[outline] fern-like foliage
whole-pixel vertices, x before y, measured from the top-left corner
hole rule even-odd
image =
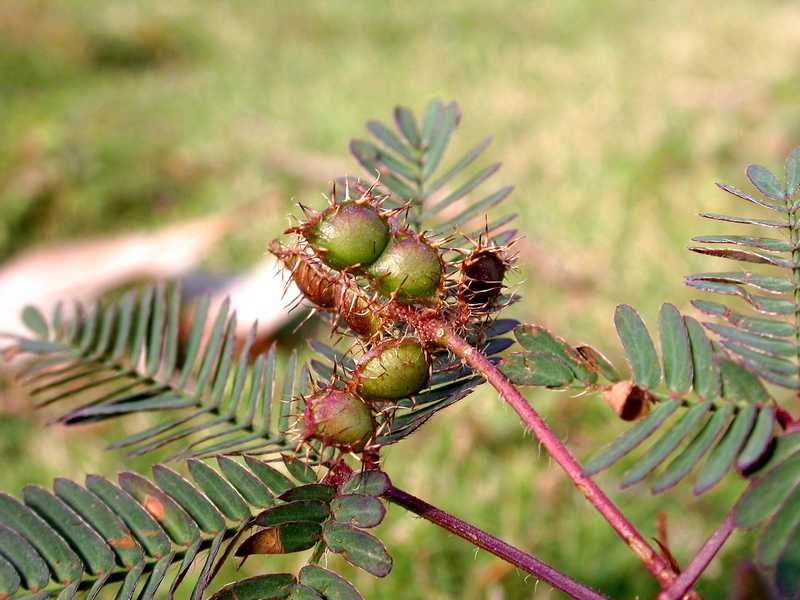
[[[112,444],[129,449],[131,455],[142,454],[171,444],[184,443],[183,454],[200,455],[271,447],[277,451],[291,449],[287,435],[294,398],[303,391],[304,381],[297,382],[297,357],[293,354],[283,369],[283,383],[278,390],[277,357],[274,348],[249,364],[250,350],[255,338],[255,324],[245,340],[235,339],[236,317],[225,300],[207,328],[209,298],[202,298],[194,308],[192,325],[184,347],[179,346],[180,294],[178,288],[161,285],[127,293],[107,306],[97,305],[88,311],[77,305],[72,316],[65,318],[59,305],[49,321],[34,308],[26,309],[24,317],[34,336],[17,340],[11,351],[33,356],[21,374],[21,380],[29,387],[39,406],[63,406],[57,421],[71,425],[142,412],[176,413],[174,417]]]
[[[300,485],[263,461],[248,455],[243,463],[222,455],[217,458],[219,471],[198,459],[186,462],[193,483],[165,465],[154,465],[151,480],[130,472],[119,473],[117,485],[100,476],[89,475],[83,486],[68,479],[56,479],[52,492],[37,486],[25,487],[22,501],[0,493],[0,596],[7,598],[45,598],[54,595],[63,600],[75,597],[80,590],[91,600],[107,586],[120,583],[115,598],[128,600],[138,588],[138,598],[152,599],[159,590],[166,590],[170,598],[195,562],[203,565],[194,582],[192,599],[200,599],[219,566],[242,535],[255,526],[256,531],[237,546],[236,555],[245,558],[254,554],[283,554],[317,547],[317,559],[327,550],[378,577],[387,575],[393,563],[380,540],[363,530],[380,524],[386,511],[380,497],[390,485],[385,475],[377,471],[356,474],[339,487],[317,482],[313,470],[306,470]],[[302,574],[300,583],[291,575],[273,575],[256,580],[263,587],[279,582],[289,586],[310,587],[319,594],[342,589],[342,598],[362,598],[351,584],[327,570]],[[255,585],[252,579],[221,589],[219,597],[243,585]],[[167,571],[176,564],[177,568],[167,587]]]
[[[735,197],[771,213],[770,219],[757,219],[705,213],[704,218],[749,225],[768,230],[767,236],[725,235],[696,237],[694,241],[705,245],[691,248],[694,252],[743,263],[741,270],[698,274],[687,277],[686,283],[693,288],[737,299],[734,306],[705,300],[694,300],[693,305],[714,320],[703,324],[713,332],[726,353],[737,358],[751,371],[765,381],[790,390],[800,391],[800,224],[797,211],[800,207],[800,148],[796,148],[785,158],[783,182],[763,165],[749,165],[745,174],[755,189],[753,195],[728,185],[718,184],[721,189]],[[800,596],[800,475],[800,455],[797,451],[797,434],[779,438],[775,450],[737,508],[736,521],[739,526],[752,526],[770,519],[759,541],[758,559],[761,565],[773,572],[775,582],[780,591],[790,597]],[[789,432],[797,427],[797,421],[787,425]],[[761,265],[761,272],[753,272],[753,265]]]
[[[455,101],[445,105],[437,99],[429,103],[420,122],[410,109],[400,106],[394,109],[394,128],[373,119],[367,123],[367,129],[377,142],[356,138],[349,143],[351,152],[370,178],[379,177],[381,185],[393,195],[394,200],[412,205],[408,220],[419,229],[430,230],[434,235],[451,234],[473,219],[482,217],[508,197],[513,190],[513,186],[505,186],[476,200],[471,199],[478,187],[501,168],[499,161],[474,171],[469,169],[491,142],[491,138],[486,138],[444,169],[440,169],[446,150],[461,119],[461,110]],[[509,213],[471,233],[474,238],[482,231],[497,232],[517,216]],[[507,231],[495,237],[495,243],[502,244],[514,237],[515,232]]]
[[[729,353],[736,356],[754,372],[766,381],[793,390],[800,390],[800,342],[800,313],[797,308],[800,297],[800,231],[797,220],[797,210],[800,206],[800,198],[797,193],[800,182],[800,147],[787,156],[785,164],[785,182],[781,183],[765,166],[751,165],[745,171],[757,194],[752,195],[729,185],[718,184],[721,189],[735,197],[772,213],[773,219],[742,218],[714,213],[703,213],[704,217],[720,221],[752,225],[769,230],[771,237],[758,237],[746,235],[697,236],[693,241],[714,246],[697,246],[690,248],[694,252],[747,264],[739,271],[711,272],[692,275],[685,279],[689,286],[704,291],[738,298],[758,315],[747,314],[716,302],[697,300],[692,303],[706,315],[718,318],[717,322],[703,323],[719,338],[721,346]],[[753,264],[764,265],[767,270],[763,273],[752,272]]]
[[[219,460],[222,474],[203,462],[190,461],[188,465],[195,484],[162,464],[153,467],[153,482],[133,473],[120,473],[117,485],[100,476],[88,476],[84,487],[68,479],[56,479],[52,492],[36,486],[26,486],[21,502],[6,494],[0,495],[0,596],[22,597],[29,593],[39,599],[57,594],[60,599],[73,598],[79,590],[88,590],[87,598],[94,598],[104,587],[121,581],[116,598],[131,598],[138,585],[143,586],[139,597],[151,599],[162,586],[167,571],[172,564],[180,565],[168,589],[170,596],[200,555],[205,554],[204,565],[195,583],[193,598],[200,598],[210,578],[215,561],[221,554],[224,540],[233,537],[251,523],[252,511],[274,506],[277,497],[298,485],[264,462],[248,457],[249,468],[222,456]]]
[[[586,475],[595,474],[611,466],[649,440],[655,440],[623,476],[622,487],[629,487],[654,474],[651,491],[658,494],[680,482],[706,457],[695,479],[694,492],[700,494],[715,486],[733,466],[743,472],[755,465],[768,449],[773,436],[775,410],[773,401],[759,379],[713,344],[695,318],[682,315],[672,304],[664,304],[660,312],[659,324],[661,356],[657,352],[651,336],[638,313],[627,305],[618,306],[615,316],[615,324],[632,373],[631,380],[622,380],[618,370],[602,354],[588,346],[574,347],[540,327],[523,325],[516,330],[517,339],[526,351],[506,358],[502,370],[517,384],[600,391],[623,419],[638,419],[635,425],[585,464]]]

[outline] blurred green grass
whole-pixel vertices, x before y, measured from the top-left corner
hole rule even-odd
[[[465,114],[455,145],[462,148],[491,132],[496,135],[490,154],[506,163],[497,180],[518,185],[511,202],[524,234],[519,284],[526,301],[512,310],[517,317],[548,324],[570,340],[589,341],[613,353],[612,310],[619,301],[636,305],[651,324],[663,299],[687,308],[689,292],[680,285],[683,273],[715,268],[684,250],[690,235],[726,230],[694,218],[699,210],[723,210],[731,202],[713,187],[714,180],[742,183],[741,167],[753,160],[775,165],[800,138],[797,21],[800,9],[795,3],[733,1],[714,6],[681,1],[645,5],[637,2],[440,2],[419,10],[390,3],[152,1],[130,2],[12,0],[0,6],[0,261],[32,245],[179,221],[190,216],[280,199],[270,212],[259,211],[207,261],[213,269],[239,269],[257,260],[294,200],[315,201],[324,187],[276,167],[277,158],[322,154],[348,161],[346,145],[369,118],[387,119],[395,102],[421,109],[432,96],[458,100]],[[518,545],[615,598],[649,597],[656,589],[633,557],[569,486],[491,393],[485,390],[436,418],[409,442],[386,452],[386,464],[396,483]],[[492,599],[548,598],[557,594],[418,520],[393,509],[381,532],[395,556],[395,572],[383,582],[350,571],[367,598]],[[25,482],[46,483],[54,476],[147,467],[148,461],[127,462],[100,449],[131,424],[95,427],[83,434],[40,427],[41,419],[24,406],[0,418],[0,488],[17,492]],[[653,499],[639,487],[622,495],[614,490],[623,467],[599,479],[647,536],[655,535],[657,510],[665,511],[676,559],[685,562],[715,526],[742,484],[732,479],[700,499],[683,488]],[[623,429],[597,400],[531,392],[530,398],[581,458]],[[735,565],[752,541],[738,534],[702,579],[698,589],[709,598],[726,597]],[[289,559],[247,563],[247,572],[295,565]]]

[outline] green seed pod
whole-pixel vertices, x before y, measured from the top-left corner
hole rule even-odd
[[[378,289],[386,295],[396,294],[397,301],[408,304],[416,302],[433,303],[438,296],[442,281],[443,266],[438,250],[416,235],[402,234],[394,238],[378,259],[369,269],[369,274],[375,278]]]
[[[362,358],[355,372],[358,393],[368,400],[396,400],[408,397],[424,388],[429,379],[430,367],[429,357],[418,341],[413,339],[389,340],[376,346]]]
[[[317,220],[302,229],[302,234],[324,262],[330,267],[338,270],[359,265],[365,267],[373,263],[384,250],[390,239],[389,227],[376,208],[363,202],[346,201],[323,212]]]
[[[304,437],[317,439],[328,445],[348,451],[360,451],[373,435],[375,430],[375,424],[370,409],[362,399],[351,392],[330,388],[319,391],[305,399],[304,426]]]

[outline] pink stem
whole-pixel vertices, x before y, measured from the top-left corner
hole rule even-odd
[[[546,582],[555,588],[579,600],[602,600],[606,597],[579,583],[532,556],[481,530],[445,512],[410,494],[391,486],[383,495],[386,499],[420,516],[434,524],[447,530],[474,545],[483,549],[528,573]]]
[[[729,513],[718,527],[712,534],[688,566],[674,581],[671,585],[658,596],[658,600],[678,600],[683,597],[705,570],[723,545],[734,530],[733,516]]]
[[[641,535],[597,485],[593,480],[585,476],[580,465],[538,414],[494,364],[468,343],[447,324],[438,320],[431,320],[424,324],[424,333],[439,344],[447,348],[459,357],[490,383],[516,412],[524,423],[571,479],[576,487],[605,519],[655,577],[662,589],[668,588],[677,576],[673,569],[654,551]]]

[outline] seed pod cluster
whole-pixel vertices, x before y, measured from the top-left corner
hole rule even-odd
[[[368,449],[401,400],[417,395],[430,381],[431,357],[426,346],[429,337],[409,315],[426,315],[447,321],[455,328],[482,327],[486,316],[497,308],[509,264],[508,247],[473,240],[471,249],[451,248],[413,229],[402,217],[408,207],[386,209],[386,197],[374,195],[372,187],[350,186],[341,198],[334,190],[325,209],[317,213],[303,207],[307,220],[286,231],[298,237],[291,247],[273,241],[270,249],[290,272],[302,295],[320,310],[332,313],[343,331],[361,338],[361,357],[351,369],[335,369],[334,380],[305,398],[300,430],[303,441],[311,439],[344,452],[362,452]],[[462,254],[462,260],[444,262],[455,252]],[[357,190],[359,198],[350,198],[351,190]]]
[[[304,398],[302,433],[303,439],[314,439],[344,451],[362,451],[375,436],[377,429],[377,416],[385,409],[385,405],[413,395],[423,389],[429,381],[431,365],[429,356],[419,341],[413,338],[395,339],[390,338],[376,345],[362,356],[345,385],[338,387],[333,383]]]
[[[438,248],[423,236],[396,223],[397,210],[384,210],[381,205],[383,198],[373,196],[371,189],[365,189],[360,198],[336,201],[334,189],[328,208],[313,215],[307,222],[286,231],[301,235],[322,263],[346,276],[364,275],[382,295],[403,304],[435,304],[443,287],[444,267]]]

